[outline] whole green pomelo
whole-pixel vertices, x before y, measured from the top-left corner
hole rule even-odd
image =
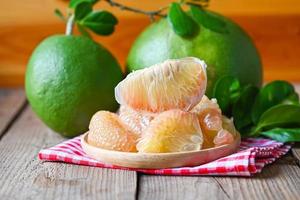
[[[209,11],[206,12],[214,16],[219,20],[225,22],[227,33],[222,33],[216,32],[201,25],[199,25],[199,31],[195,37],[189,38],[185,38],[180,36],[175,33],[167,19],[164,18],[146,28],[139,36],[134,43],[129,53],[127,61],[127,67],[129,71],[131,71],[147,67],[171,58],[180,58],[190,56],[197,57],[203,60],[207,63],[208,85],[206,93],[210,97],[212,94],[214,84],[219,77],[226,75],[231,75],[235,76],[240,80],[242,84],[253,84],[257,86],[260,86],[262,82],[262,67],[259,54],[251,39],[237,24],[225,17]]]
[[[114,88],[123,77],[122,72],[118,63],[111,53],[105,48],[88,38],[80,36],[74,36],[56,35],[48,38],[41,42],[34,51],[29,62],[26,73],[25,84],[27,97],[34,111],[42,120],[46,124],[52,129],[61,134],[68,137],[72,137],[78,135],[87,131],[90,119],[95,112],[99,110],[107,110],[114,111],[119,107],[114,97]]]

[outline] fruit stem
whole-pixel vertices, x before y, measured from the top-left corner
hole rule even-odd
[[[65,34],[68,35],[72,35],[73,32],[74,20],[75,17],[73,13],[68,19],[67,23],[66,28]]]
[[[137,13],[142,14],[149,16],[151,20],[154,20],[154,17],[157,16],[162,17],[166,17],[166,15],[162,13],[169,7],[167,6],[163,7],[157,10],[151,11],[140,10],[140,9],[129,7],[127,6],[114,1],[115,0],[103,0],[111,6],[113,7],[117,7],[122,10],[125,10]]]

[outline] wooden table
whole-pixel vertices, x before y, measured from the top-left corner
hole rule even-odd
[[[299,57],[300,53],[300,0],[262,0],[211,0],[209,8],[210,9],[232,19],[244,29],[253,40],[261,56],[262,62],[264,69],[264,80],[271,80],[282,79],[292,81],[300,81],[300,61]],[[26,0],[21,3],[17,0],[8,1],[2,0],[0,6],[0,87],[22,86],[24,83],[24,76],[29,57],[36,46],[45,38],[51,35],[64,33],[65,28],[65,24],[53,14],[54,9],[59,8],[64,14],[69,0]],[[110,11],[117,17],[119,22],[114,33],[110,36],[94,36],[93,38],[98,42],[107,47],[120,63],[123,69],[125,69],[126,61],[129,51],[136,38],[150,23],[149,17],[131,12],[127,12],[114,7],[109,6],[105,1],[98,1],[96,8]],[[133,7],[149,11],[164,7],[175,0],[114,0],[118,2]]]
[[[0,89],[0,96],[0,199],[70,199],[74,200],[79,199],[147,199],[151,200],[172,199],[274,199],[300,199],[300,151],[296,147],[286,156],[265,168],[262,173],[249,178],[237,177],[207,177],[193,176],[189,177],[171,176],[160,176],[146,175],[130,171],[106,169],[51,162],[45,162],[38,160],[37,155],[40,149],[57,144],[65,139],[49,129],[35,116],[27,102],[23,90],[16,90]]]

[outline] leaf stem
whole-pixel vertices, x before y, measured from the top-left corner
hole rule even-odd
[[[106,2],[111,6],[113,7],[117,7],[121,9],[121,10],[125,10],[141,14],[148,15],[152,21],[153,19],[154,21],[154,17],[157,16],[162,17],[166,17],[166,15],[162,13],[162,12],[168,8],[168,6],[160,8],[159,10],[151,11],[146,11],[135,8],[129,7],[125,5],[119,3],[112,0],[103,0]]]
[[[65,34],[68,35],[72,35],[73,32],[74,22],[75,17],[73,13],[68,19],[67,23],[66,28]]]

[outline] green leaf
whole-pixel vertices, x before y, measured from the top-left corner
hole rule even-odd
[[[63,14],[59,9],[55,9],[54,11],[55,15],[61,19],[61,20],[66,21],[66,19]]]
[[[91,36],[85,28],[81,25],[77,23],[77,26],[80,33],[84,36],[89,38],[93,38]]]
[[[276,128],[266,131],[262,132],[261,135],[265,136],[278,141],[281,142],[300,142],[300,128],[295,128],[291,129],[285,128]]]
[[[290,95],[284,100],[281,102],[284,104],[299,104],[299,96],[297,92],[295,91],[296,92]]]
[[[75,18],[76,20],[80,20],[82,19],[90,13],[92,12],[92,4],[88,2],[82,2],[78,4],[75,8]]]
[[[264,112],[268,109],[276,105],[284,103],[286,104],[297,103],[299,102],[299,98],[293,86],[289,83],[285,81],[274,81],[264,86],[260,91],[256,99],[254,104],[252,114],[251,112],[253,123],[257,123],[259,119],[263,112]]]
[[[107,11],[95,11],[88,14],[83,20],[84,24],[86,22],[100,22],[108,24],[114,25],[118,24],[118,21],[116,17],[111,13]]]
[[[83,2],[87,2],[92,4],[92,5],[98,2],[100,0],[71,0],[69,3],[69,8],[71,8],[75,9],[77,5]]]
[[[226,23],[221,19],[215,15],[211,13],[209,13],[202,9],[198,6],[192,5],[190,5],[190,11],[192,15],[192,16],[198,24],[202,25],[206,28],[211,30],[215,32],[222,33],[228,33],[228,31],[226,27]]]
[[[300,105],[290,104],[281,104],[273,107],[272,107],[263,113],[258,123],[254,133],[252,134],[256,135],[261,131],[273,128],[278,128],[300,126]]]
[[[84,19],[80,21],[80,24],[88,28],[97,34],[102,35],[108,35],[114,32],[114,28],[115,26],[118,22],[117,18],[111,13],[107,11],[96,11],[88,14]]]
[[[169,9],[168,16],[168,20],[172,27],[175,33],[180,36],[185,37],[190,37],[196,34],[199,28],[198,26],[193,19],[182,10],[181,6],[177,3],[172,3]]]
[[[259,90],[257,87],[250,85],[249,85],[244,88],[243,89],[237,101],[233,104],[232,113],[236,127],[239,131],[240,130],[243,128],[252,124],[251,113],[252,107],[256,96]]]
[[[240,94],[240,84],[237,78],[230,76],[226,76],[219,78],[215,85],[213,93],[213,95],[217,100],[220,107],[223,113],[227,115],[227,116],[231,116],[231,109],[234,102],[239,98]]]

